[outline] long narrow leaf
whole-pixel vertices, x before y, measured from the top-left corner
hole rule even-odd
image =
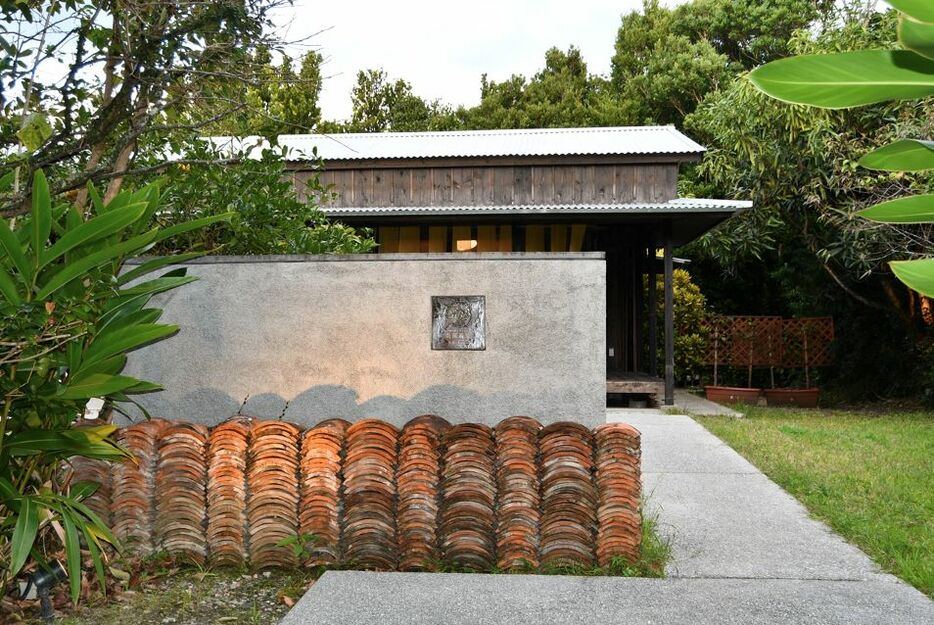
[[[934,59],[934,23],[922,23],[903,16],[899,19],[898,34],[898,38],[904,47],[929,59]]]
[[[934,141],[911,139],[902,139],[877,149],[863,156],[859,161],[860,166],[876,170],[913,172],[934,169]]]
[[[102,593],[105,597],[107,593],[106,584],[106,579],[101,552],[96,536],[91,532],[86,542],[91,558],[95,568],[96,577]]]
[[[167,324],[141,323],[125,327],[121,327],[95,337],[90,347],[85,353],[84,362],[89,364],[103,360],[115,355],[121,354],[159,340],[177,332],[178,326]]]
[[[858,212],[861,217],[871,220],[884,223],[916,224],[934,222],[934,195],[928,194],[911,196],[883,202]]]
[[[126,376],[118,376],[102,374],[92,374],[76,382],[71,382],[60,395],[56,396],[61,399],[89,399],[95,397],[104,397],[116,392],[129,388],[139,383],[139,380]]]
[[[0,292],[9,303],[15,306],[20,305],[23,301],[20,295],[17,287],[15,283],[6,271],[0,266]]]
[[[158,257],[145,262],[122,274],[118,280],[118,284],[122,285],[151,272],[173,264],[179,264],[204,255],[200,252],[191,252],[177,255]]]
[[[929,0],[886,0],[890,5],[899,11],[919,21],[926,22],[934,22],[934,4]]]
[[[32,252],[34,256],[34,265],[38,264],[50,234],[52,218],[51,201],[47,179],[41,170],[37,170],[33,176],[32,199]]]
[[[49,263],[79,246],[107,237],[119,231],[138,220],[142,215],[146,207],[144,203],[135,203],[93,218],[85,222],[64,234],[43,256],[40,265],[40,269]]]
[[[140,250],[151,244],[158,230],[151,230],[143,234],[87,256],[67,265],[53,276],[43,285],[37,294],[37,298],[44,299],[56,291],[74,280],[82,277],[89,271],[110,261]]]
[[[77,602],[80,594],[81,584],[81,564],[80,541],[75,521],[71,516],[70,511],[63,509],[60,514],[65,532],[65,540],[66,566],[69,578],[71,599],[73,603]]]
[[[11,577],[17,575],[27,560],[31,551],[37,535],[39,521],[38,516],[39,508],[36,502],[30,497],[24,496],[20,500],[20,507],[11,542],[11,561],[9,571]]]
[[[192,282],[196,281],[198,277],[190,276],[182,277],[161,277],[125,288],[120,291],[122,297],[132,297],[142,295],[152,295],[173,289]]]
[[[161,230],[157,241],[165,240],[178,235],[192,230],[199,229],[211,224],[224,221],[228,221],[233,218],[234,212],[228,212],[222,214],[200,218],[168,227]]]
[[[934,297],[934,258],[926,259],[906,261],[893,261],[889,263],[894,274],[905,284],[912,289],[928,297]]]
[[[771,62],[752,71],[749,76],[754,85],[771,97],[788,102],[832,109],[858,106],[892,100],[922,98],[934,94],[934,62],[910,51],[900,50],[864,50],[820,55],[808,55],[786,58]]]
[[[9,227],[5,219],[0,218],[0,246],[7,256],[8,256],[19,273],[21,281],[25,284],[31,284],[33,275],[33,270],[24,253],[20,242]]]

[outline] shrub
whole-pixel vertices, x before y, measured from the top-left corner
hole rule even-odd
[[[227,155],[240,161],[232,165],[216,164],[219,155],[202,144],[183,148],[188,157],[213,164],[176,165],[163,175],[165,190],[160,219],[167,224],[231,211],[233,218],[195,231],[158,246],[157,253],[193,250],[239,255],[290,254],[337,254],[364,253],[373,249],[375,244],[368,232],[358,233],[354,228],[328,220],[318,206],[330,200],[331,192],[320,184],[316,174],[305,185],[305,200],[300,200],[284,167],[281,153],[275,149],[263,149],[257,158],[248,158],[246,153]]]
[[[692,281],[690,273],[683,269],[675,269],[673,273],[675,377],[679,384],[690,386],[696,384],[703,368],[706,342],[706,329],[703,322],[707,315],[706,300],[699,287]],[[657,275],[656,281],[657,325],[657,343],[661,351],[664,345],[664,275]]]
[[[12,228],[0,219],[0,431],[0,594],[31,559],[43,566],[49,549],[58,551],[54,544],[63,545],[73,601],[80,595],[82,542],[95,566],[102,587],[104,571],[102,553],[104,543],[117,544],[104,522],[81,502],[97,488],[92,483],[63,484],[60,464],[78,456],[111,460],[123,459],[128,455],[109,438],[114,426],[73,427],[90,397],[104,398],[117,407],[135,394],[158,390],[160,386],[122,375],[129,351],[175,334],[177,326],[157,323],[162,310],[146,306],[153,295],[194,281],[181,270],[170,271],[157,278],[141,281],[143,277],[179,260],[178,256],[155,258],[122,272],[124,262],[169,238],[229,218],[221,214],[163,229],[151,226],[159,205],[159,191],[154,185],[133,193],[123,192],[105,204],[92,186],[89,190],[91,206],[87,213],[66,204],[53,205],[45,175],[40,171],[33,177],[31,214],[17,220]],[[0,193],[8,192],[13,173],[0,179]]]

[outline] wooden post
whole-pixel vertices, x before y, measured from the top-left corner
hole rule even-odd
[[[670,229],[666,234],[664,248],[664,316],[665,348],[665,405],[670,406],[674,404],[674,340],[673,289],[673,254]]]
[[[648,328],[649,372],[651,376],[658,376],[658,356],[657,333],[657,287],[656,254],[655,241],[654,236],[650,239],[648,263]]]

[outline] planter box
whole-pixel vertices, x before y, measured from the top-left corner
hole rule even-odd
[[[705,386],[706,398],[711,401],[719,403],[726,403],[730,404],[741,403],[755,405],[757,404],[762,391],[758,388],[713,386]]]
[[[770,406],[794,406],[808,408],[814,408],[818,406],[819,392],[819,388],[796,389],[792,388],[781,388],[777,389],[765,389],[766,402]]]

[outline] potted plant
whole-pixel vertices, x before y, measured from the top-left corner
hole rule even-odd
[[[830,364],[830,345],[833,339],[833,326],[832,317],[787,319],[783,321],[783,364],[787,367],[803,367],[805,375],[805,388],[774,388],[766,390],[766,401],[771,406],[793,406],[807,408],[813,408],[817,406],[820,394],[819,388],[811,385],[810,370],[812,366],[820,366]]]

